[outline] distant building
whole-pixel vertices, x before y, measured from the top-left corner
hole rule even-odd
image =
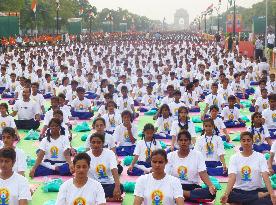
[[[184,9],[180,8],[182,9],[179,9],[175,12],[174,17],[174,28],[177,29],[183,30],[184,29],[188,29],[189,27],[189,16],[188,12]]]

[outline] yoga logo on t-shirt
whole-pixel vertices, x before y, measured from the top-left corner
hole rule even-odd
[[[228,95],[226,94],[228,93],[224,93],[223,95],[223,99],[226,100],[227,100]]]
[[[169,131],[169,129],[170,127],[168,122],[165,122],[164,125],[164,129],[165,131]]]
[[[109,122],[111,126],[111,127],[115,127],[115,121],[114,117],[110,117],[112,118],[109,118]]]
[[[129,136],[127,129],[124,133],[124,137],[126,142],[131,142]]]
[[[218,104],[218,100],[216,98],[213,100],[213,104],[216,105]]]
[[[262,109],[267,109],[268,106],[265,102],[262,107],[264,108]]]
[[[180,180],[187,180],[187,175],[188,171],[187,167],[183,166],[179,166],[177,172],[178,172],[178,176]]]
[[[174,110],[175,116],[178,116],[178,108],[175,108]]]
[[[214,144],[211,142],[207,143],[206,144],[207,155],[213,155],[214,151]]]
[[[1,122],[1,125],[0,125],[2,128],[6,127],[6,122]]]
[[[244,181],[251,181],[251,168],[248,166],[243,166],[241,169],[241,180]]]
[[[188,98],[189,105],[190,104],[192,104],[193,100],[192,98]]]
[[[253,140],[254,144],[260,145],[261,143],[261,136],[258,134],[257,134],[253,136]]]
[[[52,146],[54,147],[51,147],[50,152],[51,154],[51,158],[58,158],[58,153],[59,151],[57,147],[56,146]]]
[[[272,114],[273,123],[274,122],[276,122],[276,113]]]
[[[1,202],[1,205],[8,205],[9,203],[10,195],[9,190],[5,188],[1,188],[0,190],[0,194],[1,200],[0,198]]]
[[[86,199],[81,197],[76,198],[73,202],[73,205],[86,205]]]
[[[79,104],[79,110],[83,110],[84,109],[84,105],[83,104]]]
[[[128,104],[126,100],[123,105],[124,105],[124,108],[127,108]]]
[[[234,120],[234,116],[235,115],[231,114],[228,116],[229,120]]]
[[[106,168],[104,164],[98,164],[96,167],[96,172],[98,175],[98,179],[104,179],[108,178],[107,174],[106,173]]]
[[[146,150],[145,148],[145,153],[144,151],[146,158],[146,159],[150,158],[152,153],[152,150],[147,148]]]
[[[154,190],[151,194],[152,201],[152,205],[163,205],[163,196],[164,198],[162,191],[160,190]]]

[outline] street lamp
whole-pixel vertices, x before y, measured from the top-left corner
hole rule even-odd
[[[57,15],[56,22],[56,32],[58,36],[59,30],[59,15],[60,5],[60,1],[58,0],[56,0],[56,7],[57,5],[56,12],[56,17]]]

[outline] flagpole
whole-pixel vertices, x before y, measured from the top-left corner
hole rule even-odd
[[[265,49],[267,46],[267,33],[268,19],[267,20],[268,16],[268,0],[266,0],[265,4],[266,2],[266,12],[265,10],[266,14],[266,18],[265,27],[266,25],[265,32]]]
[[[35,11],[35,20],[36,34],[36,39],[37,37],[38,32],[37,21],[37,13]]]

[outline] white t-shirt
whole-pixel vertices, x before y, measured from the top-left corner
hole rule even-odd
[[[227,106],[225,107],[224,107],[221,113],[221,115],[225,122],[226,121],[238,121],[238,120],[240,117],[240,113],[239,109],[235,107],[232,109],[231,109]]]
[[[210,94],[208,95],[207,95],[205,99],[205,103],[209,105],[209,106],[216,105],[219,107],[219,110],[224,102],[224,100],[222,96],[218,94],[216,95]]]
[[[142,97],[142,101],[141,102],[148,108],[153,109],[151,108],[156,108],[156,96],[154,95],[150,95],[146,94]]]
[[[47,139],[47,137],[43,138],[40,144],[39,148],[43,151],[45,152],[44,160],[45,159],[47,159],[53,161],[66,161],[65,157],[64,156],[64,151],[70,148],[70,144],[69,140],[67,136],[61,135],[57,140],[50,138],[50,143]]]
[[[120,146],[131,146],[133,145],[130,139],[127,128],[125,127],[123,123],[122,123],[116,127],[113,135],[115,139],[116,142],[119,143]],[[132,124],[131,132],[132,132],[134,138],[138,137],[137,136],[137,128]]]
[[[5,127],[9,127],[16,128],[15,121],[14,123],[14,118],[12,116],[8,116],[4,117],[0,116],[0,133],[2,133],[2,132]]]
[[[127,110],[131,112],[132,112],[131,106],[133,105],[134,107],[134,102],[132,98],[130,97],[125,98],[125,100],[123,97],[119,97],[121,98],[118,98],[116,103],[118,107],[118,108],[122,113],[125,110]]]
[[[215,127],[219,130],[219,134],[221,134],[221,130],[225,129],[226,127],[222,119],[218,117],[214,120]]]
[[[265,109],[262,113],[262,115],[265,120],[265,124],[268,128],[269,129],[276,129],[276,110],[273,110],[272,112],[272,110],[268,108],[269,109]]]
[[[252,131],[252,130],[251,126],[247,128],[247,131],[251,132],[252,134],[253,133],[253,138],[254,144],[259,145],[265,142],[266,138],[270,138],[270,135],[268,130],[266,126],[264,125],[263,124],[262,128],[259,128],[253,127],[253,132]]]
[[[0,184],[1,196],[1,200],[5,202],[2,204],[15,205],[19,205],[19,200],[26,200],[30,201],[31,200],[31,196],[30,189],[28,182],[26,178],[14,172],[12,176],[9,178],[5,180],[4,180],[0,178]]]
[[[183,198],[183,191],[181,185],[180,180],[175,177],[166,174],[164,178],[160,180],[157,180],[153,178],[152,174],[145,174],[147,175],[140,176],[137,181],[136,184],[135,188],[134,195],[140,197],[144,199],[144,205],[162,204],[167,205],[174,205],[175,203],[175,199],[179,198]]]
[[[39,112],[40,108],[39,109],[39,104],[34,102],[35,101],[29,100],[31,101],[26,102],[22,100],[17,100],[14,105],[13,110],[18,112],[18,120],[27,120],[34,119],[35,115],[40,113]]]
[[[173,117],[169,116],[171,117],[169,117],[165,119],[164,117],[160,117],[156,120],[155,125],[156,128],[158,128],[158,132],[161,133],[163,133],[168,134],[170,131],[172,127],[173,119]]]
[[[201,152],[205,159],[205,161],[220,161],[219,155],[220,156],[225,154],[225,152],[223,143],[222,138],[216,135],[210,136],[204,136],[206,135],[199,137],[196,141],[194,149],[200,152]],[[207,144],[208,142],[208,146]]]
[[[272,44],[273,46],[275,39],[275,35],[273,34],[268,34],[267,36],[267,40],[268,44]]]
[[[276,161],[276,141],[274,141],[271,147],[271,148],[270,152],[274,153],[274,162],[273,160],[274,164],[273,162],[274,165]]]
[[[185,104],[181,102],[177,103],[175,101],[170,103],[169,102],[169,107],[172,114],[174,118],[174,119],[178,119],[178,111],[179,107],[184,106],[185,106]]]
[[[70,179],[63,183],[60,188],[55,205],[84,205],[92,205],[97,204],[95,205],[106,203],[105,194],[102,186],[98,181],[88,178],[88,180],[84,186],[80,188],[76,187],[73,182],[73,179]]]
[[[111,170],[113,169],[117,169],[117,162],[116,157],[114,152],[108,149],[104,148],[100,156],[99,157],[95,157],[92,153],[92,151],[88,151],[87,153],[91,158],[89,173],[88,172],[89,177],[103,184],[114,184],[114,179]]]
[[[79,98],[74,99],[71,103],[71,105],[74,110],[74,111],[79,112],[89,112],[88,108],[91,108],[91,101],[89,99],[85,98],[83,100],[79,100]]]
[[[139,156],[138,161],[142,161],[145,162],[148,157],[149,153],[151,156],[151,154],[154,150],[161,149],[163,149],[162,148],[159,141],[155,141],[155,145],[154,142],[145,142],[145,140],[139,140],[136,145],[133,155],[137,155]]]
[[[107,133],[106,132],[104,136],[105,138],[104,147],[110,149],[114,148],[116,146],[115,144],[115,140],[113,136]],[[87,137],[84,147],[88,149],[90,149],[90,140],[91,136],[90,136],[88,137]]]
[[[109,114],[107,113],[102,116],[102,118],[104,118],[106,125],[106,130],[109,131],[114,131],[117,125],[118,126],[121,122],[122,124],[122,121],[121,116],[117,110],[116,110],[114,114]]]
[[[204,158],[200,152],[194,150],[190,150],[189,155],[184,158],[180,158],[177,151],[172,152],[168,154],[168,162],[166,166],[166,173],[176,177],[180,179],[182,185],[183,184],[199,184],[199,172],[205,171],[206,169]]]
[[[179,124],[178,120],[175,120],[172,124],[171,131],[171,135],[173,136],[177,136],[181,129],[179,125]],[[195,130],[194,123],[188,120],[188,130],[192,137],[195,137],[196,135]],[[182,126],[185,126],[183,125],[185,124],[181,123]]]
[[[258,97],[255,103],[255,106],[258,106],[258,112],[261,112],[266,109],[270,107],[269,106],[268,98],[265,99],[261,97]]]
[[[266,172],[268,172],[268,168],[266,160],[263,154],[257,152],[253,152],[251,156],[247,157],[242,156],[241,153],[236,153],[235,155],[231,156],[229,163],[228,172],[230,174],[235,174],[236,176],[236,181],[234,187],[235,188],[247,191],[255,190],[259,188],[263,188],[262,182],[262,178],[261,173]]]
[[[41,105],[42,107],[45,103],[45,101],[43,95],[39,93],[38,92],[36,96],[35,94],[35,96],[31,94],[30,99],[35,102],[39,104],[40,108],[40,113],[41,111]]]

